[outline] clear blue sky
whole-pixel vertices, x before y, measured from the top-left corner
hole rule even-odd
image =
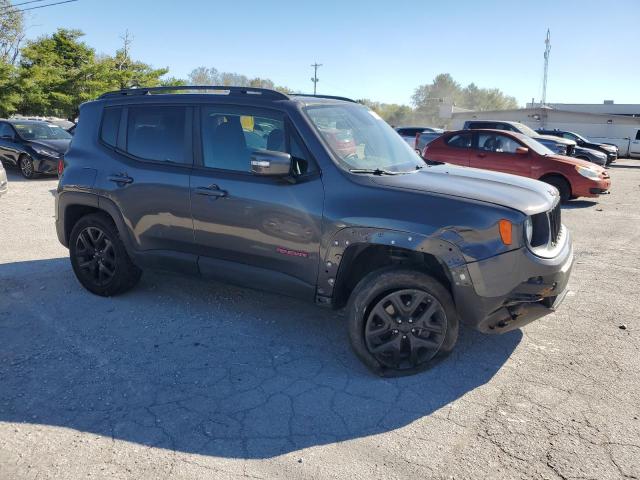
[[[319,70],[318,92],[407,104],[416,86],[431,82],[436,74],[447,72],[462,84],[473,82],[482,87],[496,87],[513,96],[522,104],[541,96],[544,42],[547,27],[552,31],[552,47],[549,73],[548,102],[600,103],[605,99],[613,99],[618,103],[640,103],[640,0],[584,1],[455,1],[313,1],[241,0],[219,2],[200,0],[80,0],[74,3],[32,11],[27,18],[29,38],[52,32],[58,27],[77,28],[85,32],[85,41],[99,53],[113,53],[121,44],[120,37],[127,28],[134,36],[133,57],[159,67],[170,67],[170,75],[184,77],[196,66],[213,66],[220,70],[270,78],[277,83],[301,91],[311,91],[312,62],[324,64]]]

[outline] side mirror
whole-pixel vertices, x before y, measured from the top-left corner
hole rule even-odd
[[[525,147],[517,147],[515,151],[516,154],[521,155],[526,155],[529,153],[529,149]]]
[[[251,172],[256,175],[265,176],[279,176],[281,177],[289,175],[291,171],[292,161],[290,154],[281,152],[266,150],[256,151],[251,153]]]

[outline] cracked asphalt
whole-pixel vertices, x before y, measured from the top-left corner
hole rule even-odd
[[[165,273],[146,272],[139,286],[123,296],[105,299],[84,291],[74,278],[65,250],[57,241],[53,221],[55,179],[22,180],[10,170],[9,193],[0,199],[0,479],[283,478],[308,479],[483,478],[605,479],[640,478],[640,174],[640,161],[622,159],[611,171],[614,192],[596,202],[576,201],[563,210],[564,222],[573,230],[576,258],[569,294],[559,311],[521,329],[502,336],[485,336],[463,329],[456,352],[429,371],[412,377],[386,380],[372,376],[349,350],[343,316],[296,300]]]

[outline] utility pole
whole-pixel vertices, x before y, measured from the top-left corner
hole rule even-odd
[[[541,106],[545,106],[546,104],[547,83],[548,75],[548,67],[551,47],[550,32],[548,28],[547,35],[545,41],[544,64],[543,87],[542,91]]]
[[[319,80],[317,76],[317,69],[322,66],[322,64],[318,64],[317,62],[313,64],[310,66],[314,68],[314,75],[311,79],[314,85],[314,90],[313,94],[316,95],[317,85],[317,83]]]

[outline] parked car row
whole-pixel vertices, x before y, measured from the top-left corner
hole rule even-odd
[[[422,154],[425,159],[502,172],[537,179],[554,186],[560,193],[561,201],[565,202],[573,198],[584,197],[595,197],[608,192],[611,184],[608,172],[602,167],[586,161],[553,152],[540,142],[524,134],[507,130],[482,129],[448,132],[426,146]]]

